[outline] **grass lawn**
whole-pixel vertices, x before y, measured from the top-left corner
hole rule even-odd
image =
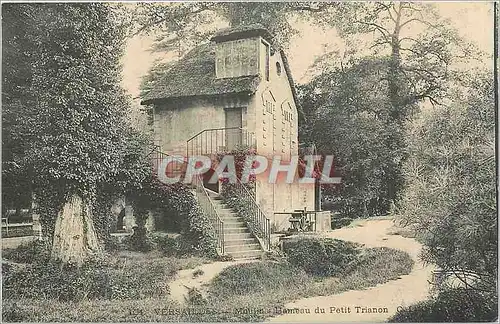
[[[308,274],[302,270],[282,261],[266,261],[242,264],[225,269],[208,285],[206,298],[193,298],[188,304],[182,306],[168,297],[168,284],[178,270],[192,268],[211,261],[198,257],[180,258],[165,257],[156,252],[142,253],[123,251],[111,255],[104,268],[112,293],[106,298],[92,298],[80,297],[67,301],[52,297],[44,298],[39,295],[30,297],[23,289],[30,286],[30,281],[14,292],[4,282],[3,320],[7,322],[20,321],[41,322],[152,322],[189,321],[193,322],[248,321],[260,321],[270,316],[287,302],[306,297],[334,294],[349,290],[366,288],[394,279],[411,271],[414,262],[406,253],[388,248],[371,248],[363,250],[359,264],[348,273],[337,277],[319,277]],[[50,291],[50,286],[57,285],[65,286],[59,282],[57,277],[46,278],[46,287],[38,283],[37,289]],[[69,282],[72,286],[77,283]],[[41,280],[37,276],[34,280]]]
[[[157,252],[143,253],[127,251],[119,251],[109,256],[97,275],[91,277],[93,281],[105,272],[107,280],[100,287],[107,284],[108,298],[85,298],[89,290],[84,289],[92,284],[85,280],[89,277],[79,276],[62,279],[63,275],[41,274],[29,270],[31,265],[15,263],[17,270],[9,270],[9,275],[3,277],[3,307],[2,313],[4,321],[55,322],[69,322],[73,321],[84,322],[110,321],[114,322],[147,321],[161,321],[165,320],[163,315],[169,307],[180,307],[173,301],[169,300],[168,283],[179,270],[192,268],[211,261],[205,258],[193,257],[182,258],[166,257]],[[76,290],[77,297],[72,300],[59,300],[51,295],[56,287],[64,291],[67,283],[73,287],[78,286]],[[17,283],[9,284],[5,281],[16,271],[22,271],[16,279]],[[26,278],[26,282],[20,282],[20,278]],[[44,298],[44,292],[52,297]]]
[[[221,321],[237,322],[254,321],[261,321],[268,317],[276,315],[276,309],[280,310],[286,303],[305,297],[322,296],[336,294],[349,290],[360,290],[395,279],[410,272],[414,262],[407,253],[384,247],[382,248],[369,248],[364,250],[362,260],[359,265],[346,275],[328,278],[312,276],[297,268],[293,267],[287,263],[269,261],[237,265],[226,269],[214,279],[208,288],[208,297],[201,303],[191,305],[191,307],[198,308],[208,307],[214,310],[213,314],[200,312],[195,314],[185,314],[182,320],[195,322],[200,321],[208,322]]]

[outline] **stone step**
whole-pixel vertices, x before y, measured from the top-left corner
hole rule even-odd
[[[221,210],[216,208],[217,213],[220,215],[236,215],[238,214],[231,210]]]
[[[229,253],[231,252],[235,252],[248,251],[257,250],[261,249],[260,244],[256,243],[253,243],[249,244],[245,244],[225,246],[225,251]]]
[[[216,209],[218,213],[231,213],[231,214],[235,212],[230,208],[222,208],[218,206],[214,206]]]
[[[225,222],[233,223],[236,222],[245,224],[245,223],[244,219],[238,216],[234,215],[220,215],[219,213],[220,218]]]
[[[233,259],[237,260],[248,259],[255,259],[259,258],[263,255],[263,251],[261,250],[252,250],[248,251],[228,252],[226,253],[234,258]]]
[[[244,222],[238,221],[228,221],[224,220],[224,229],[227,228],[239,228],[239,227],[243,228],[247,228],[246,224]]]
[[[232,219],[227,218],[223,218],[224,226],[226,228],[243,227],[247,227],[247,225],[243,220],[239,219],[231,218]]]
[[[254,237],[249,238],[239,239],[229,239],[226,237],[224,237],[225,241],[225,246],[226,248],[230,246],[239,246],[246,245],[259,244],[257,239],[253,238]]]
[[[245,226],[235,226],[231,227],[227,226],[224,226],[224,235],[236,234],[245,233],[250,233],[249,229]]]
[[[231,216],[231,215],[235,216],[233,215],[238,215],[237,213],[231,210],[221,210],[217,208],[216,209],[217,213],[222,216],[222,215],[226,215]]]
[[[219,217],[223,219],[227,219],[229,220],[233,219],[234,220],[238,220],[242,222],[245,220],[237,214],[232,214],[226,213],[220,214],[222,213],[218,213]]]
[[[246,227],[246,223],[243,219],[232,217],[221,217],[222,221],[224,222],[224,226],[235,227],[241,226]]]
[[[247,239],[254,238],[254,236],[249,232],[245,233],[238,233],[228,234],[224,233],[224,237],[225,241],[239,240],[243,239]]]

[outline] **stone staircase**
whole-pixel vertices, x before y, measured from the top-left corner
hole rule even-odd
[[[210,192],[209,195],[220,217],[224,223],[224,238],[225,254],[232,256],[235,260],[248,259],[255,259],[261,257],[263,251],[259,242],[249,230],[245,221],[234,212],[233,210],[223,203],[222,199],[216,192]]]

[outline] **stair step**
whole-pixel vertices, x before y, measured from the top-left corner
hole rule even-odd
[[[261,248],[259,243],[252,243],[250,244],[245,244],[235,245],[225,246],[225,251],[229,253],[230,252],[236,252],[247,251],[258,250]]]
[[[229,224],[240,224],[244,226],[246,226],[246,224],[244,220],[239,218],[233,217],[222,217],[222,219],[225,225],[232,226]]]
[[[256,259],[261,257],[263,253],[263,251],[261,250],[252,250],[248,251],[230,252],[227,252],[227,254],[233,257],[233,259],[237,260],[246,259]]]
[[[217,208],[216,206],[215,210],[216,209],[218,214],[221,215],[235,215],[238,214],[231,209],[225,209]]]
[[[249,232],[245,233],[238,233],[228,234],[224,233],[224,237],[225,241],[229,241],[236,240],[254,238],[254,236]]]
[[[231,220],[223,219],[224,224],[224,228],[246,228],[248,227],[245,222],[244,222],[240,220]]]
[[[225,241],[224,243],[226,247],[232,246],[245,245],[259,244],[257,239],[253,238],[254,237],[249,238],[237,239],[229,239],[226,237],[224,237]]]
[[[234,213],[233,209],[229,208],[221,208],[217,206],[215,206],[218,212],[221,213]]]
[[[237,218],[242,218],[241,216],[235,213],[217,213],[220,217]]]
[[[224,230],[224,235],[238,234],[243,233],[250,233],[249,229],[248,228],[244,226],[236,227],[226,227],[225,225]]]

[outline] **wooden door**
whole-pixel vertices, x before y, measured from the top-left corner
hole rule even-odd
[[[242,108],[234,108],[230,109],[225,109],[225,125],[226,129],[225,134],[226,148],[228,151],[236,149],[236,147],[242,144]]]

